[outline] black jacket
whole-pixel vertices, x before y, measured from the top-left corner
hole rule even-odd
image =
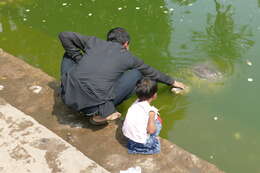
[[[143,61],[134,56],[120,44],[115,42],[106,41],[90,36],[85,36],[72,32],[60,32],[59,38],[68,56],[77,61],[76,65],[68,72],[62,76],[62,83],[64,91],[62,95],[63,101],[69,106],[79,111],[84,108],[96,106],[99,106],[99,113],[103,116],[107,116],[116,111],[112,101],[114,97],[113,89],[113,85],[124,72],[131,69],[138,69],[143,75],[160,82],[170,85],[175,81],[172,78],[145,64]]]

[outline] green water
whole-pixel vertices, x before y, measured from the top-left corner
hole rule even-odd
[[[258,75],[260,71],[259,49],[260,33],[260,0],[221,0],[217,1],[211,0],[159,0],[155,1],[141,0],[66,0],[26,0],[6,1],[0,0],[0,47],[9,52],[42,69],[54,77],[59,78],[59,67],[63,50],[57,38],[57,34],[61,31],[74,31],[89,35],[94,35],[104,39],[108,29],[118,26],[122,26],[130,32],[132,39],[130,50],[136,55],[152,66],[188,84],[191,88],[191,92],[183,96],[176,96],[170,93],[167,87],[160,85],[159,98],[153,103],[158,107],[164,120],[161,136],[170,140],[191,152],[210,162],[215,164],[224,171],[234,173],[260,173],[260,137],[259,132],[260,112],[259,95],[260,84]],[[212,83],[198,80],[190,75],[190,69],[194,64],[209,62],[215,65],[224,74],[224,78],[220,82]],[[134,99],[134,97],[118,108],[124,113]],[[247,60],[252,62],[252,67],[247,64]],[[252,78],[254,82],[249,82],[247,78]]]

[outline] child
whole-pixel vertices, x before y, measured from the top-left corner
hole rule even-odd
[[[157,82],[153,81],[148,78],[144,78],[137,83],[136,92],[138,99],[135,103],[134,102],[128,110],[122,129],[124,136],[128,137],[128,143],[127,145],[128,149],[128,153],[133,154],[154,154],[160,152],[160,143],[158,138],[161,128],[161,121],[158,115],[158,109],[150,105],[151,102],[156,99],[157,95]]]

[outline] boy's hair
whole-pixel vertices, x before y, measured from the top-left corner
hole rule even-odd
[[[130,41],[130,36],[127,31],[123,28],[119,27],[118,27],[111,29],[107,34],[107,41],[118,42],[116,43],[124,44],[124,43],[128,42],[129,45]]]
[[[157,82],[153,80],[152,80],[149,78],[146,77],[138,81],[136,88],[136,94],[139,99],[140,101],[141,99],[141,101],[150,99],[157,91],[158,87],[157,86]]]

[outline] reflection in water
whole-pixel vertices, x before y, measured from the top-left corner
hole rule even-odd
[[[167,139],[171,139],[170,135],[174,130],[176,123],[177,125],[178,120],[182,120],[186,118],[187,112],[187,110],[191,103],[188,97],[184,95],[171,95],[169,98],[169,91],[167,90],[168,91],[164,90],[166,91],[161,92],[159,97],[161,98],[159,99],[157,99],[154,104],[160,106],[157,106],[159,110],[163,120],[163,128],[160,134],[160,136],[161,136]],[[166,101],[162,103],[162,100],[164,100]],[[163,104],[166,102],[167,102],[167,104]]]
[[[196,2],[198,0],[174,0],[172,1],[177,3],[181,6],[185,6],[190,5]]]
[[[247,37],[253,36],[249,31],[247,26],[242,26],[237,32],[235,29],[235,25],[232,16],[233,15],[232,10],[232,5],[225,6],[214,0],[215,4],[216,11],[217,15],[208,14],[207,22],[208,26],[206,27],[205,32],[193,32],[193,40],[201,42],[200,46],[203,50],[201,51],[206,51],[208,55],[213,61],[214,63],[218,64],[222,71],[226,72],[227,74],[231,74],[233,71],[233,65],[235,60],[239,59],[246,50],[254,45],[254,42]]]
[[[0,43],[3,48],[17,56],[24,57],[26,61],[41,68],[50,75],[57,77],[59,76],[59,61],[63,51],[56,37],[60,31],[73,31],[88,35],[94,35],[105,39],[106,32],[113,27],[121,26],[127,29],[132,37],[131,46],[130,48],[133,53],[143,59],[147,63],[157,68],[162,71],[167,71],[163,66],[169,63],[169,59],[160,57],[167,57],[168,52],[167,48],[170,40],[171,29],[169,19],[169,14],[165,14],[159,6],[164,6],[164,1],[156,1],[152,3],[149,0],[125,2],[123,1],[119,3],[118,0],[104,1],[94,1],[90,0],[82,2],[82,0],[70,0],[66,1],[66,6],[59,1],[34,0],[15,3],[10,3],[0,6],[1,13],[0,16],[3,30],[0,34],[1,38],[9,38],[5,40],[0,39]],[[16,42],[15,48],[10,46],[12,42]],[[56,50],[54,51],[45,51],[47,50]],[[51,66],[47,63],[54,64]]]

